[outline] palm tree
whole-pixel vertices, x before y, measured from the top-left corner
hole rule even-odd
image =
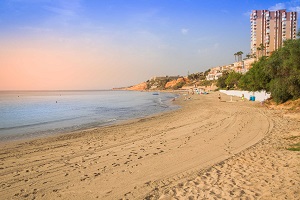
[[[244,52],[240,51],[236,53],[238,56],[238,61],[242,61],[242,55],[243,53]]]
[[[261,47],[257,47],[258,57],[259,59],[260,55]]]
[[[259,46],[261,51],[261,55],[264,56],[264,52],[265,46],[261,43]]]
[[[258,58],[262,57],[263,55],[264,57],[264,52],[265,46],[261,43],[257,48],[258,54]]]
[[[240,51],[240,61],[242,61],[242,57],[243,53],[244,52]]]
[[[236,59],[237,53],[234,53],[235,59],[236,62],[237,60]]]

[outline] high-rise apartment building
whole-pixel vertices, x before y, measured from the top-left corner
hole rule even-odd
[[[283,42],[288,39],[296,39],[297,31],[297,12],[286,12],[286,10],[271,11],[267,10],[253,10],[250,17],[251,25],[251,54],[257,57],[263,56],[270,56],[271,52],[277,49],[282,46]],[[263,46],[263,48],[260,47]]]

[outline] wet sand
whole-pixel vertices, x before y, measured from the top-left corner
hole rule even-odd
[[[207,95],[192,95],[190,100],[184,101],[183,95],[175,101],[182,106],[182,109],[114,126],[104,127],[68,134],[27,141],[1,144],[0,153],[0,196],[4,199],[141,199],[237,199],[295,199],[299,196],[299,152],[293,152],[285,149],[286,145],[299,138],[300,133],[299,118],[293,118],[283,115],[281,111],[274,111],[261,107],[259,103],[246,101],[242,103],[237,97],[230,102],[230,97],[222,95],[222,101],[218,101],[218,92]]]

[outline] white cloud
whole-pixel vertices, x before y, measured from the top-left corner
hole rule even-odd
[[[300,0],[292,0],[288,2],[286,2],[287,6],[286,6],[288,9],[288,11],[298,12],[299,14],[300,10]]]
[[[184,35],[188,34],[189,30],[190,29],[182,28],[181,31],[182,34]]]
[[[282,3],[278,3],[273,6],[270,7],[269,10],[272,11],[284,9],[288,9],[288,11],[291,11],[300,12],[300,8],[299,3],[300,5],[300,0],[293,0],[288,2]]]
[[[244,12],[243,15],[247,17],[251,17],[250,16],[252,12],[250,11],[246,11],[248,12]]]
[[[53,12],[60,15],[67,16],[74,16],[75,14],[75,12],[73,10],[67,9],[56,7],[48,6],[44,6],[45,9],[49,11]]]
[[[270,7],[268,10],[273,11],[277,10],[286,9],[285,4],[283,3],[278,3],[275,5]]]
[[[291,11],[300,13],[300,6],[295,6],[297,7],[290,7],[289,10]]]

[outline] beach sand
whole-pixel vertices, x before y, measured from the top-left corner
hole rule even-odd
[[[183,95],[175,101],[183,107],[179,110],[108,127],[103,127],[67,134],[20,142],[1,143],[0,154],[0,199],[179,199],[297,199],[300,195],[300,153],[286,150],[289,145],[300,140],[300,123],[299,112],[286,116],[284,111],[266,109],[257,102],[241,101],[234,96],[232,103],[230,97],[222,95],[222,101],[218,101],[218,92],[205,95],[192,95],[190,100],[184,101]]]

